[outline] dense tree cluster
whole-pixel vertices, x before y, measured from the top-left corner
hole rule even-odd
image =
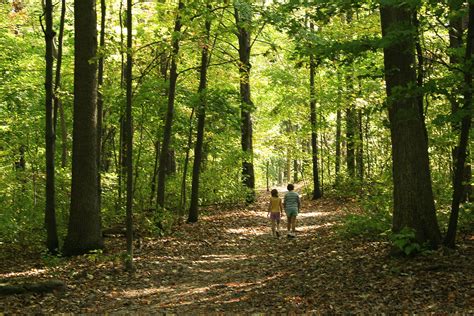
[[[141,230],[164,231],[177,220],[186,216],[189,223],[198,221],[200,205],[255,202],[255,189],[302,181],[307,195],[316,200],[325,194],[357,196],[368,211],[391,217],[394,234],[413,229],[416,241],[436,247],[443,241],[454,248],[460,216],[463,223],[472,219],[471,160],[470,143],[472,115],[472,48],[474,37],[474,5],[461,1],[251,1],[154,1],[84,0],[69,2],[12,0],[0,2],[0,178],[1,238],[10,242],[29,243],[45,233],[47,249],[76,255],[103,247],[101,227],[127,222],[128,252],[132,258],[132,219]]]

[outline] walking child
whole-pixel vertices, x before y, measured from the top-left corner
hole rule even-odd
[[[288,218],[287,225],[287,235],[289,238],[297,236],[295,234],[296,218],[299,212],[300,208],[300,199],[298,193],[294,192],[294,184],[288,184],[287,187],[288,191],[285,195],[284,200],[284,204],[285,212]]]
[[[270,217],[272,225],[272,235],[275,236],[275,234],[278,238],[280,235],[280,222],[283,210],[282,200],[278,196],[278,192],[275,188],[271,192],[271,196],[268,208],[268,216]]]

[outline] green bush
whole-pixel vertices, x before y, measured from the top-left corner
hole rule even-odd
[[[390,228],[391,223],[391,219],[382,213],[373,213],[371,214],[368,213],[364,214],[351,214],[347,215],[342,226],[339,231],[343,236],[348,237],[359,237],[371,239],[380,239],[383,234],[387,232]]]
[[[398,233],[393,233],[390,235],[390,239],[393,245],[400,250],[407,256],[415,254],[421,252],[423,248],[420,244],[416,242],[416,232],[413,228],[405,227]]]
[[[362,209],[362,212],[358,214],[351,214],[347,215],[341,228],[340,229],[340,233],[347,237],[359,237],[373,239],[380,239],[391,227],[392,216],[390,211],[392,207],[390,186],[379,183],[373,183],[371,184],[366,184],[363,192],[360,193],[358,202]]]

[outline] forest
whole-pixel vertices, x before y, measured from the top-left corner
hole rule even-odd
[[[457,0],[87,0],[0,0],[0,313],[170,313],[175,314],[280,313],[474,313],[474,199],[472,169],[474,42],[474,2]],[[285,203],[279,237],[273,235],[269,208],[273,188]],[[290,234],[287,185],[293,183],[300,199],[295,236]]]

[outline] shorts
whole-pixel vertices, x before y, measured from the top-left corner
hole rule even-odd
[[[295,218],[298,214],[298,209],[288,209],[290,210],[285,210],[285,212],[287,216],[288,217],[295,216]]]
[[[271,212],[270,215],[270,219],[273,220],[278,220],[276,221],[280,220],[281,216],[280,212]]]

